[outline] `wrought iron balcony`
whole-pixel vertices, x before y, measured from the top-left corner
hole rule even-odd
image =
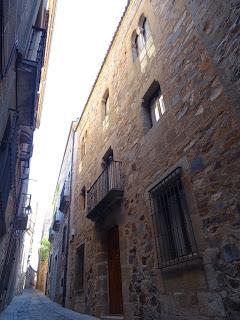
[[[121,162],[111,161],[110,163],[103,171],[91,187],[87,192],[87,217],[92,220],[95,221],[101,220],[106,212],[111,209],[114,204],[122,199],[123,193],[123,184],[121,170]]]
[[[17,64],[17,81],[18,103],[19,117],[20,125],[35,127],[37,109],[38,97],[38,93],[41,75],[41,69],[43,64],[44,58],[45,47],[46,37],[46,29],[33,28],[30,44],[26,56],[24,57],[20,54],[18,55]]]
[[[25,231],[27,228],[28,221],[28,217],[26,214],[25,216],[21,216],[17,217],[15,222],[16,224],[16,230],[19,231]]]
[[[54,215],[52,229],[57,232],[59,231],[61,220],[62,222],[63,217],[63,213],[61,211],[57,210],[56,211]]]
[[[60,197],[60,201],[59,210],[64,213],[68,213],[67,212],[69,208],[70,202],[70,181],[66,180],[63,186]]]
[[[26,59],[38,63],[41,67],[43,64],[44,54],[45,50],[46,32],[46,30],[41,28],[35,27],[33,27],[32,32],[30,44],[28,49]]]

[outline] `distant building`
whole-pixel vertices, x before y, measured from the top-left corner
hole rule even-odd
[[[0,23],[1,27],[0,48],[0,309],[4,308],[9,302],[14,294],[16,287],[16,279],[19,275],[23,279],[25,275],[19,274],[23,251],[24,233],[30,224],[29,215],[31,211],[31,196],[27,193],[30,161],[33,149],[33,135],[35,128],[39,126],[49,54],[56,0],[34,0],[30,1],[24,0],[6,1],[0,0]]]
[[[240,175],[239,146],[240,140],[239,103],[240,99],[239,66],[239,3],[235,1],[187,1],[131,0],[128,4],[92,89],[75,131],[74,138],[70,210],[68,210],[68,245],[63,231],[55,231],[50,261],[50,271],[48,281],[48,293],[53,300],[60,302],[59,290],[62,286],[62,243],[68,247],[66,306],[80,312],[95,315],[102,319],[153,320],[186,320],[239,319],[239,276],[240,256],[239,223]],[[54,228],[64,228],[65,222],[61,224],[57,210],[53,223]]]
[[[35,270],[29,265],[27,270],[26,273],[25,288],[28,289],[34,289],[36,287],[37,271]]]
[[[53,300],[65,306],[66,292],[67,267],[68,247],[69,238],[73,237],[73,235],[69,233],[69,218],[70,200],[71,190],[72,168],[72,164],[74,136],[74,132],[77,122],[73,121],[71,125],[67,142],[61,167],[55,192],[53,204],[53,214],[52,224],[49,230],[49,240],[51,243],[51,249],[49,257],[48,269],[45,292]]]

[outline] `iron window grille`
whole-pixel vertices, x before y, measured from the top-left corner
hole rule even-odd
[[[169,174],[166,178],[161,181],[153,188],[149,191],[152,211],[153,215],[157,248],[159,267],[164,268],[196,258],[198,255],[197,247],[185,197],[184,188],[181,179],[181,168],[179,167]]]

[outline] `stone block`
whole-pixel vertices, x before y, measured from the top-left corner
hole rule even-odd
[[[211,317],[225,317],[225,310],[221,296],[216,293],[206,292],[198,292],[197,296],[198,298],[199,304],[200,314]]]

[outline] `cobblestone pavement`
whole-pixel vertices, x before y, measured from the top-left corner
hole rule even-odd
[[[68,309],[64,308],[57,304],[53,302],[38,291],[30,289],[26,289],[28,290],[24,290],[23,294],[15,297],[12,302],[4,311],[0,313],[0,320],[57,320],[97,320],[97,318],[74,312]]]

